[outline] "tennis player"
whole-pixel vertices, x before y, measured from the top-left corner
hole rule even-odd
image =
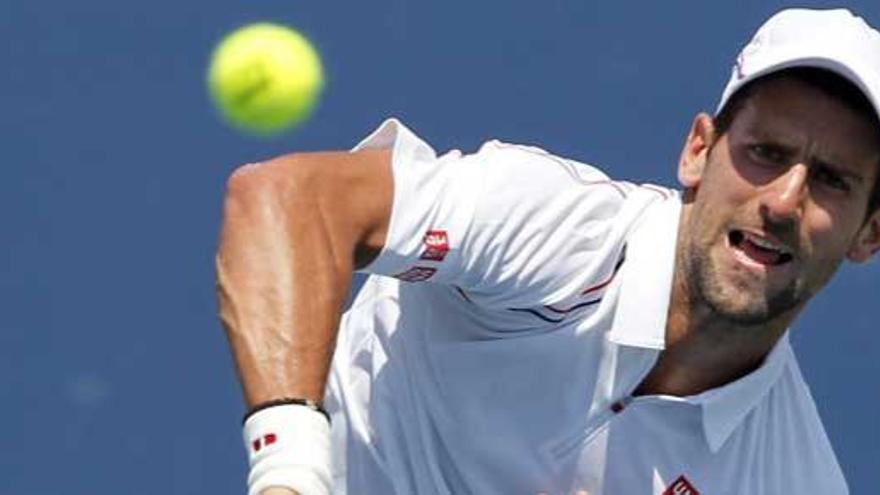
[[[594,167],[537,148],[490,141],[473,154],[438,153],[396,119],[387,121],[350,152],[295,154],[239,168],[229,180],[218,260],[220,309],[249,407],[243,433],[250,460],[250,494],[607,494],[845,494],[849,491],[787,337],[795,318],[845,261],[866,262],[880,247],[880,123],[880,34],[847,10],[784,10],[768,20],[740,52],[714,115],[696,114],[676,168],[682,191],[613,180]],[[340,315],[355,270],[371,274],[348,312]]]

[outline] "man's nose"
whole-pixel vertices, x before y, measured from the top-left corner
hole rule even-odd
[[[792,166],[783,174],[770,183],[764,195],[763,204],[770,219],[780,221],[796,219],[803,213],[803,209],[808,190],[808,167],[804,164],[799,163]]]

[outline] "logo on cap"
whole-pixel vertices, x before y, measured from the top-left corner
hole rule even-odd
[[[742,50],[739,54],[734,65],[737,79],[739,80],[743,79],[746,75],[744,71],[744,66],[746,62],[746,57],[754,54],[759,51],[763,43],[763,38],[759,32]]]
[[[736,74],[737,79],[740,80],[744,78],[745,76],[743,72],[744,54],[740,53],[737,58],[734,67]]]

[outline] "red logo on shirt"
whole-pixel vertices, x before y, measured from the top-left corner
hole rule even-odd
[[[664,491],[662,495],[699,495],[699,491],[694,488],[684,475],[681,475]]]
[[[432,277],[437,271],[436,268],[415,266],[404,272],[393,275],[394,277],[406,282],[421,282],[426,281]]]
[[[423,242],[425,249],[421,254],[420,259],[442,262],[449,250],[449,245],[447,232],[443,230],[428,230],[423,238]]]

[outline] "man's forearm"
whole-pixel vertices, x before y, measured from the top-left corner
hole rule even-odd
[[[221,317],[233,352],[246,400],[250,406],[268,400],[281,397],[300,397],[318,401],[322,400],[341,308],[349,288],[353,267],[353,239],[346,239],[327,221],[322,201],[311,192],[316,188],[308,173],[299,173],[295,166],[285,172],[285,181],[266,180],[264,176],[273,171],[260,169],[261,165],[244,167],[231,178],[224,205],[224,218],[217,260],[218,291]]]
[[[216,259],[220,316],[230,343],[249,410],[260,404],[264,405],[248,417],[243,429],[250,467],[248,479],[249,492],[264,495],[296,495],[291,486],[304,493],[329,494],[332,487],[330,426],[318,412],[277,399],[308,399],[320,403],[323,398],[343,303],[348,293],[355,264],[365,266],[382,250],[394,195],[389,150],[366,150],[355,152],[310,153],[282,156],[265,164],[242,167],[231,176],[225,198],[220,244]]]

